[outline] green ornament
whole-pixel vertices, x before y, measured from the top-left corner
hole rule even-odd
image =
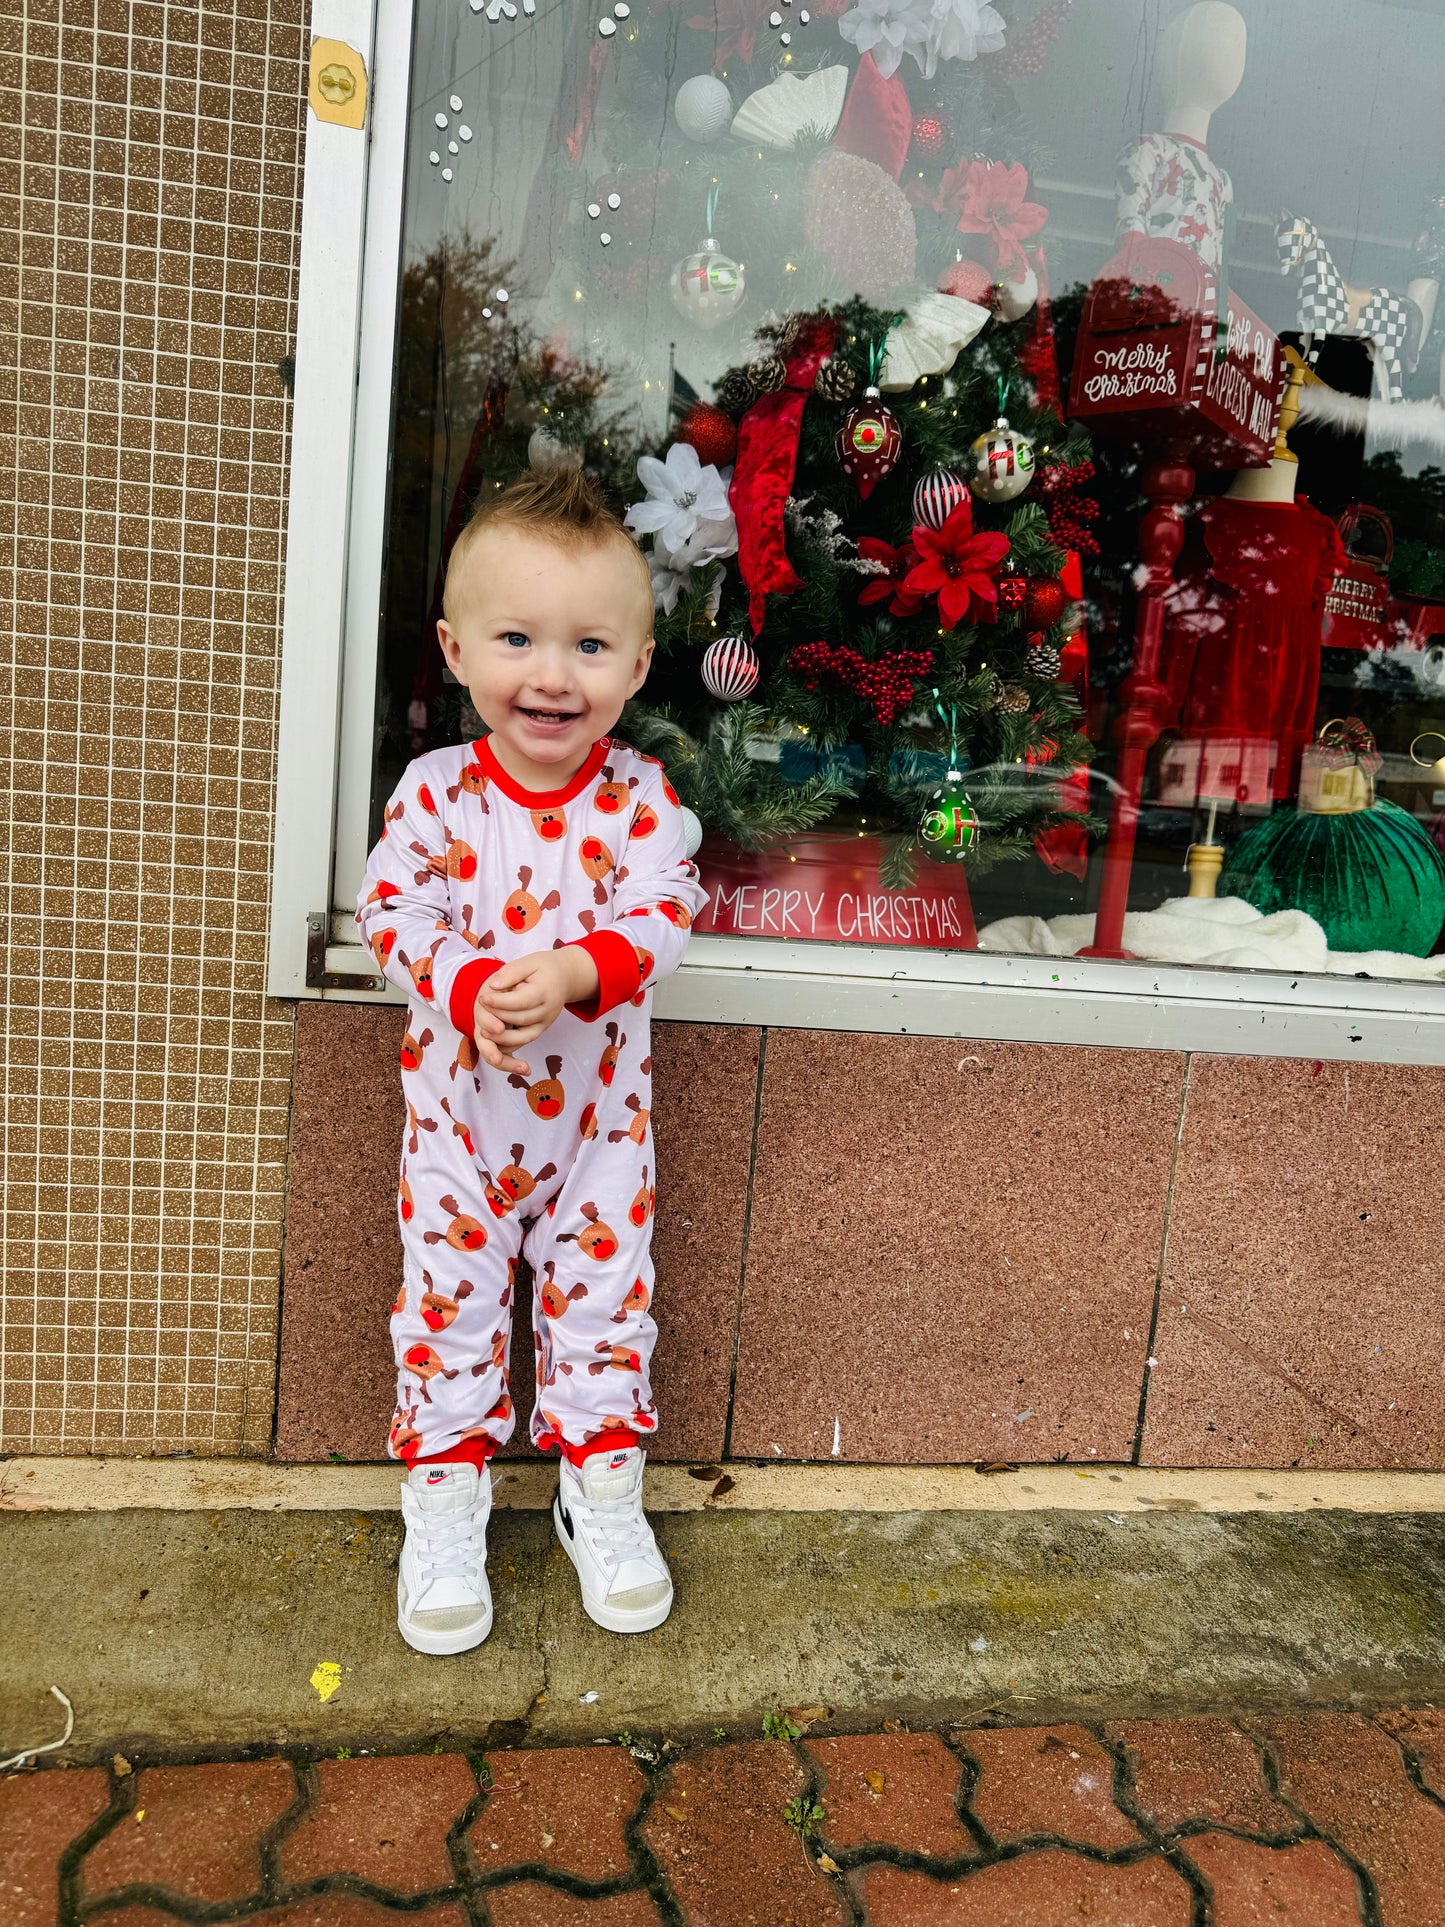
[[[1428,834],[1410,813],[1382,798],[1365,809],[1346,813],[1279,811],[1248,829],[1232,847],[1219,894],[1240,896],[1267,916],[1285,908],[1303,911],[1321,925],[1332,950],[1351,952],[1378,950],[1421,956],[1430,954],[1445,922],[1445,861]]]
[[[963,786],[963,773],[955,767],[950,767],[943,784],[930,799],[921,817],[918,833],[924,854],[941,861],[961,860],[978,842],[981,827],[972,803]]]

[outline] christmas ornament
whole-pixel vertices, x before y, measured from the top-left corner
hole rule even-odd
[[[949,130],[947,122],[938,114],[925,114],[914,119],[911,131],[913,145],[922,157],[931,159],[941,153],[949,143]]]
[[[1069,606],[1070,599],[1061,580],[1049,577],[1034,577],[1027,580],[1024,614],[1027,626],[1032,630],[1049,630],[1061,621]]]
[[[703,74],[692,77],[679,87],[673,103],[673,117],[680,131],[688,138],[700,142],[716,140],[727,128],[733,116],[732,98],[726,85],[715,76]]]
[[[997,504],[1014,500],[1028,487],[1034,472],[1034,453],[1032,443],[1011,426],[1006,416],[1000,414],[993,427],[975,440],[970,450],[972,466],[968,476],[969,486],[981,501]]]
[[[856,376],[850,365],[835,355],[831,357],[822,365],[814,379],[814,391],[825,399],[837,402],[845,400],[851,395],[856,384]]]
[[[1030,635],[1026,665],[1027,673],[1042,681],[1058,681],[1062,668],[1062,652],[1046,642],[1042,635]]]
[[[696,855],[703,837],[703,827],[700,820],[692,810],[684,805],[681,809],[683,823],[685,855],[690,859]]]
[[[952,511],[968,498],[968,484],[962,476],[951,470],[940,468],[927,472],[916,484],[913,497],[914,523],[938,532],[942,529]]]
[[[755,395],[760,396],[774,393],[782,387],[786,379],[786,364],[780,355],[771,353],[759,357],[749,364],[746,371],[747,379]]]
[[[1004,684],[1001,689],[999,705],[1002,711],[1007,714],[1025,714],[1031,707],[1028,691],[1018,684]]]
[[[744,412],[756,398],[756,392],[743,369],[735,366],[726,371],[716,385],[715,392],[716,404],[731,415],[738,415]]]
[[[748,96],[732,121],[732,137],[762,147],[792,152],[801,133],[822,145],[832,138],[842,113],[850,71],[845,65],[835,65],[804,76],[785,71],[769,84]]]
[[[713,234],[717,203],[717,187],[712,186],[707,195],[707,235],[700,250],[675,264],[670,276],[670,288],[674,304],[683,316],[703,328],[715,327],[732,316],[744,300],[745,278],[743,267],[722,251]]]
[[[853,479],[862,498],[867,501],[877,483],[891,472],[898,460],[902,441],[901,432],[893,413],[882,403],[879,388],[870,384],[862,402],[851,410],[837,432],[835,447],[842,470]]]
[[[730,416],[720,408],[706,403],[696,403],[683,417],[676,430],[676,439],[690,445],[695,449],[702,464],[720,468],[732,462],[736,453],[737,437],[736,427]]]
[[[759,660],[750,643],[742,635],[715,640],[704,653],[701,672],[703,681],[710,694],[723,701],[736,701],[746,696],[756,687],[760,672]]]
[[[980,836],[980,822],[963,784],[963,774],[958,768],[950,766],[943,784],[929,799],[919,822],[918,837],[925,854],[937,860],[962,860],[975,846]]]
[[[909,291],[899,300],[900,317],[890,329],[878,384],[883,391],[907,391],[923,376],[948,373],[962,349],[971,343],[990,320],[988,308],[955,296],[932,291]]]
[[[955,261],[941,274],[937,285],[940,293],[964,299],[987,310],[993,296],[994,281],[986,268],[956,252]]]
[[[916,682],[929,673],[934,663],[931,651],[896,650],[870,662],[852,647],[819,641],[794,649],[786,666],[810,692],[817,690],[824,673],[832,676],[871,705],[880,724],[889,727],[912,701]]]
[[[1032,266],[1025,266],[1021,272],[1016,269],[1013,276],[1007,276],[1000,280],[994,291],[994,311],[1004,323],[1012,323],[1023,318],[1037,303],[1039,290],[1037,276]]]
[[[1022,616],[1027,598],[1028,580],[1011,566],[1006,566],[1005,571],[1000,577],[997,584],[998,608],[1000,619]]]
[[[809,249],[826,265],[839,285],[870,302],[882,303],[891,291],[914,277],[917,241],[914,210],[897,181],[870,159],[833,147],[820,156],[809,172],[805,212],[805,237]]]

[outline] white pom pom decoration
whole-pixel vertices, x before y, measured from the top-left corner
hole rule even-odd
[[[690,78],[679,87],[673,103],[673,117],[680,131],[690,139],[700,142],[715,140],[729,127],[733,113],[733,102],[727,86],[714,75],[702,74]]]
[[[913,497],[914,523],[935,531],[941,530],[953,510],[967,498],[969,491],[966,479],[954,471],[941,468],[926,473],[916,484]]]
[[[696,855],[703,837],[703,827],[700,820],[694,812],[686,806],[682,806],[681,814],[683,819],[685,853],[689,859]]]
[[[736,701],[748,695],[755,687],[759,679],[760,669],[758,658],[750,643],[740,635],[716,640],[705,652],[702,664],[702,680],[709,693],[723,701]]]
[[[1036,274],[1032,266],[1026,266],[1021,276],[1015,279],[1001,279],[997,286],[994,302],[996,313],[1003,322],[1010,323],[1022,319],[1036,304],[1038,297],[1038,283]]]

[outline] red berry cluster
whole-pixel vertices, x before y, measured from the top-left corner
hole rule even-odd
[[[1046,0],[1025,27],[1013,31],[1007,49],[994,59],[994,71],[1009,79],[1033,77],[1042,72],[1052,45],[1072,8],[1072,0]]]
[[[920,155],[927,158],[933,158],[942,152],[950,137],[948,123],[939,115],[930,113],[918,116],[912,123],[912,140]]]
[[[788,660],[788,667],[806,689],[816,691],[824,674],[831,675],[871,705],[880,724],[890,726],[900,711],[912,700],[915,683],[928,674],[934,665],[932,652],[900,650],[871,662],[847,645],[833,645],[821,640],[795,649]]]
[[[1086,461],[1071,467],[1060,465],[1045,470],[1038,478],[1037,489],[1045,500],[1051,536],[1059,545],[1083,555],[1099,554],[1099,544],[1090,527],[1100,514],[1099,504],[1085,489],[1096,473],[1093,461]]]

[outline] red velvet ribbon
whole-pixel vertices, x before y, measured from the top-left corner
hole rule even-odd
[[[837,324],[821,317],[802,326],[781,388],[758,399],[743,416],[738,427],[738,454],[729,496],[738,528],[738,565],[749,592],[749,616],[754,636],[761,630],[768,593],[792,594],[801,584],[787,557],[784,539],[784,509],[794,477],[803,408],[817,372],[833,351],[837,338]]]

